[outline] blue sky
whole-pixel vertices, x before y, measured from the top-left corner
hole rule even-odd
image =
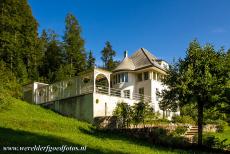
[[[97,60],[97,64],[101,64],[100,53],[104,46],[106,41],[110,41],[115,51],[117,51],[117,55],[115,59],[122,60],[124,50],[128,50],[129,56],[138,49],[142,47],[146,48],[159,58],[164,59],[169,62],[172,62],[174,58],[177,59],[185,56],[185,52],[188,46],[189,42],[196,38],[202,45],[206,43],[212,43],[218,50],[222,45],[226,49],[230,48],[230,0],[29,0],[29,3],[32,8],[33,14],[39,23],[39,33],[43,29],[54,29],[60,36],[63,36],[65,25],[64,21],[67,13],[70,12],[76,16],[82,28],[82,36],[85,40],[85,47],[87,51],[92,50]]]

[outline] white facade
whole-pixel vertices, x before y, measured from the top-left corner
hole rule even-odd
[[[95,117],[112,116],[114,110],[118,102],[124,102],[132,105],[142,100],[149,103],[153,107],[154,111],[163,114],[159,107],[159,101],[160,99],[156,94],[165,88],[162,84],[161,80],[166,74],[166,69],[168,68],[168,64],[164,60],[159,60],[145,49],[141,48],[130,57],[129,58],[126,52],[122,62],[111,72],[102,69],[96,68],[93,71],[83,75],[49,85],[41,83],[34,83],[32,87],[32,102],[39,104],[48,104],[53,109],[63,114],[74,116],[74,117],[92,122]],[[166,116],[170,119],[174,113],[167,113]],[[27,87],[27,91],[31,88]],[[31,99],[27,100],[31,102]]]

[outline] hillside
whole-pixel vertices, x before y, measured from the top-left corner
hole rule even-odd
[[[82,153],[133,153],[144,153],[148,154],[153,153],[188,153],[181,150],[172,150],[164,148],[153,146],[143,141],[136,141],[125,136],[116,134],[109,134],[96,131],[93,126],[87,123],[76,120],[76,119],[65,117],[36,105],[29,104],[25,102],[12,98],[11,103],[6,107],[0,110],[0,143],[1,151],[3,146],[27,146],[42,145],[59,146],[63,145],[80,146],[87,146],[87,151]]]

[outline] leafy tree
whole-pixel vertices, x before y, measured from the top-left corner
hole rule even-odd
[[[185,59],[181,59],[171,67],[168,71],[167,77],[163,80],[164,84],[168,85],[168,89],[164,91],[166,92],[162,99],[168,99],[168,93],[172,93],[170,95],[173,101],[168,101],[168,103],[176,104],[179,103],[180,106],[190,103],[196,103],[198,110],[198,144],[202,146],[203,114],[204,108],[208,109],[221,103],[226,100],[225,90],[227,81],[229,78],[229,72],[226,73],[226,68],[224,65],[224,57],[227,55],[222,52],[216,52],[212,45],[208,44],[203,47],[196,41],[191,42],[187,51]]]
[[[77,75],[81,72],[86,68],[86,55],[84,47],[84,41],[81,37],[81,29],[79,24],[77,20],[74,16],[74,15],[70,13],[68,14],[67,15],[65,21],[66,26],[65,27],[64,44],[67,56],[67,60],[70,65],[71,63],[71,69],[72,67],[75,71],[75,75]]]
[[[108,40],[105,44],[105,46],[101,52],[102,53],[102,57],[101,58],[104,64],[104,68],[108,70],[111,70],[115,68],[116,67],[116,63],[113,59],[113,58],[116,54],[116,53],[112,48],[112,46]]]
[[[87,63],[87,69],[93,69],[95,65],[95,57],[94,59],[92,51],[90,51],[88,56]]]
[[[161,99],[159,102],[159,107],[163,112],[163,119],[165,119],[165,113],[168,109],[169,110],[173,112],[176,112],[178,108],[177,104],[175,103],[171,103],[172,101],[176,102],[178,100],[172,100],[173,98],[174,93],[164,90],[160,93],[159,91],[156,95],[158,95],[160,97],[164,97],[164,99]]]
[[[136,125],[140,124],[141,123],[145,124],[145,121],[148,116],[153,113],[153,111],[148,102],[144,102],[143,100],[139,102],[134,104],[132,107],[132,120],[135,124]]]

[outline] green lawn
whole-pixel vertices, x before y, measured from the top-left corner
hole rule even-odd
[[[139,141],[125,136],[120,134],[105,133],[96,131],[93,126],[87,123],[79,121],[75,119],[62,116],[49,110],[43,108],[36,105],[32,105],[22,101],[18,100],[12,98],[12,103],[8,105],[8,107],[0,110],[0,145],[1,151],[3,146],[23,146],[46,145],[51,145],[58,146],[62,145],[83,146],[87,146],[86,152],[80,152],[83,153],[93,153],[97,154],[104,153],[132,153],[130,154],[141,153],[148,154],[155,153],[153,154],[162,153],[195,153],[191,151],[176,150],[174,149],[169,149],[151,145],[144,141]]]

